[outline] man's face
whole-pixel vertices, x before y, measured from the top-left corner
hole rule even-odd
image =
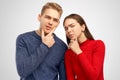
[[[47,34],[51,32],[51,30],[52,30],[57,27],[59,23],[60,15],[56,10],[52,9],[46,9],[44,13],[41,15],[39,15],[40,27],[44,30],[45,34]]]

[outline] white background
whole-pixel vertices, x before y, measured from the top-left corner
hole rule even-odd
[[[37,19],[37,15],[39,14],[41,10],[41,6],[47,2],[48,1],[53,1],[59,3],[63,8],[64,12],[61,18],[61,22],[59,26],[55,32],[62,40],[66,42],[65,35],[63,27],[62,22],[65,16],[72,13],[77,13],[81,15],[85,20],[87,24],[89,29],[95,38],[96,39],[100,39],[104,41],[106,46],[106,51],[104,67],[104,72],[105,80],[119,80],[120,78],[120,46],[119,48],[120,42],[120,27],[120,1],[118,0],[66,0],[62,1],[56,0],[0,0],[0,80],[19,80],[19,77],[17,73],[15,61],[15,46],[16,38],[18,35],[18,34],[38,29],[39,25],[39,23]]]

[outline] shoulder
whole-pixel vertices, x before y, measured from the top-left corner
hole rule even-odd
[[[88,44],[87,45],[92,47],[90,48],[95,48],[93,49],[100,48],[105,48],[105,45],[103,40],[88,40]]]
[[[30,36],[31,35],[35,32],[33,31],[28,31],[30,32],[25,32],[18,35],[18,37]]]
[[[102,40],[88,40],[89,43],[96,44],[104,44],[104,41]]]
[[[28,31],[30,32],[25,32],[18,35],[16,40],[19,41],[24,40],[32,35],[33,35],[34,31]]]
[[[105,45],[103,40],[95,40],[95,43],[101,45]]]
[[[28,31],[30,32],[25,32],[18,35],[17,38],[20,38],[29,36],[33,35],[34,31]]]
[[[94,40],[94,47],[97,48],[101,48],[105,49],[105,44],[103,40]]]

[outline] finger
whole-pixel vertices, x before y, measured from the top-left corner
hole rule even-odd
[[[42,37],[41,35],[42,39],[43,39],[45,35],[44,34],[44,30],[42,28],[41,32],[42,30],[42,35],[41,33]]]
[[[56,28],[57,27],[53,28],[53,30],[47,35],[52,35]]]
[[[73,43],[69,43],[68,48],[70,49],[72,44]]]
[[[70,43],[73,43],[74,40],[72,39],[71,38]]]
[[[54,36],[49,36],[49,40],[50,38],[52,41],[53,37]]]

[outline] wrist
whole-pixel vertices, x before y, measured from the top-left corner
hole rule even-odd
[[[78,51],[75,53],[78,55],[82,53],[82,50]]]

